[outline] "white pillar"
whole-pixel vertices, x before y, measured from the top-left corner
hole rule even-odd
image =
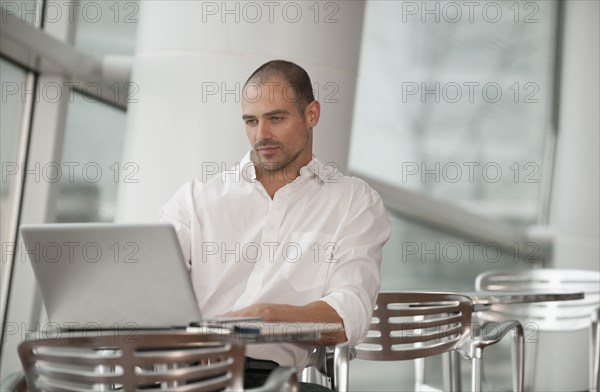
[[[554,178],[551,201],[549,226],[554,235],[554,251],[549,267],[599,270],[600,266],[599,249],[599,136],[600,124],[598,110],[600,106],[599,91],[599,56],[600,38],[599,23],[600,7],[597,1],[571,1],[564,1],[564,28],[559,113],[560,117]],[[537,346],[534,383],[536,390],[553,391],[564,391],[587,390],[589,385],[589,368],[587,354],[590,344],[587,329],[573,332],[547,333],[540,334]]]
[[[599,73],[600,65],[599,56],[600,38],[599,24],[600,6],[598,1],[565,1],[565,6],[561,84],[561,96],[559,110],[560,118],[554,179],[550,213],[550,226],[555,235],[555,241],[552,267],[561,268],[600,269],[599,240],[600,236],[599,189],[599,138],[600,124],[598,110],[600,106],[599,91]]]
[[[21,168],[26,174],[22,197],[19,225],[54,222],[56,200],[59,183],[45,179],[40,168],[49,163],[61,162],[66,119],[69,102],[69,94],[61,94],[57,101],[41,98],[33,104],[31,120],[23,120],[27,124],[31,121],[31,126],[27,149],[27,168]],[[27,257],[20,234],[16,243],[16,253],[13,261],[11,283],[3,328],[2,333],[0,368],[0,380],[10,373],[22,370],[17,353],[17,347],[23,340],[34,336],[41,337],[40,331],[47,332],[49,325],[46,321],[46,315],[42,307],[42,300],[34,274]],[[72,44],[76,25],[67,18],[62,18],[55,23],[46,23],[42,30],[55,39]],[[42,74],[38,77],[36,90],[40,91],[49,86],[65,86],[70,79],[63,76]],[[3,252],[3,261],[10,255]],[[37,13],[36,20],[42,20],[41,15]],[[27,85],[27,91],[33,89],[33,85]],[[25,127],[20,132],[27,132]],[[20,7],[26,7],[23,2]]]
[[[232,166],[249,148],[241,119],[240,98],[243,84],[252,71],[267,60],[280,58],[296,62],[307,70],[313,82],[316,96],[322,103],[322,118],[315,130],[315,152],[323,162],[335,162],[343,172],[346,168],[355,88],[360,48],[364,5],[363,1],[293,2],[253,2],[173,1],[140,1],[141,8],[137,51],[134,61],[132,77],[136,92],[130,97],[138,101],[129,104],[127,132],[124,151],[124,162],[133,162],[139,170],[135,176],[139,183],[120,183],[117,221],[157,221],[159,207],[166,202],[180,185],[193,178]]]

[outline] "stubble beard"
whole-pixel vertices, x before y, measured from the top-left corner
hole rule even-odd
[[[275,143],[255,144],[253,153],[256,159],[254,163],[258,164],[259,168],[271,176],[278,172],[282,172],[295,162],[305,149],[309,139],[309,132],[307,129],[306,132],[305,143],[302,149],[301,149],[292,156],[287,156],[285,147],[279,143]],[[283,154],[282,160],[277,162],[264,161],[261,156],[257,151],[258,147],[266,146],[267,145],[277,145]],[[296,164],[292,169],[296,170],[300,170],[299,164]]]
[[[255,152],[255,155],[258,161],[258,164],[261,170],[263,170],[269,174],[272,175],[277,172],[282,171],[289,167],[296,160],[303,150],[298,151],[295,155],[291,156],[286,156],[285,154],[284,147],[280,146],[281,151],[284,153],[284,158],[280,161],[270,161],[264,160],[259,153]]]

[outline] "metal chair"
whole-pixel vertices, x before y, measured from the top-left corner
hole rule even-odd
[[[5,392],[27,392],[27,387],[24,375],[22,372],[13,372],[7,376],[2,379],[0,383],[0,391]]]
[[[242,342],[229,342],[221,335],[207,335],[188,333],[181,331],[163,331],[149,332],[121,331],[88,331],[87,336],[76,336],[70,332],[62,332],[69,336],[27,341],[20,344],[18,350],[29,391],[56,390],[67,391],[132,390],[207,391],[243,391],[244,354],[245,348]],[[297,391],[297,380],[294,368],[277,368],[265,385],[251,391]]]
[[[390,293],[382,292],[379,295],[370,330],[365,341],[356,347],[356,354],[358,359],[381,361],[414,360],[457,350],[466,358],[472,360],[472,390],[481,391],[481,360],[484,348],[498,342],[511,330],[515,332],[513,364],[514,368],[513,379],[515,391],[523,391],[524,370],[523,372],[524,344],[523,328],[519,322],[511,321],[500,323],[493,337],[482,335],[477,336],[472,334],[472,300],[466,296],[449,293],[398,292]],[[343,357],[343,350],[339,349]]]
[[[494,305],[487,311],[479,313],[478,318],[490,322],[502,322],[508,319],[520,319],[524,324],[533,323],[541,331],[575,331],[589,328],[591,337],[590,352],[590,390],[598,392],[600,373],[600,332],[598,328],[598,315],[600,311],[600,272],[587,270],[553,269],[535,269],[522,271],[506,270],[494,270],[485,272],[476,277],[475,285],[477,290],[493,291],[497,290],[514,291],[520,291],[560,289],[585,292],[585,298],[581,300],[558,302],[547,302],[531,304]]]
[[[314,348],[310,355],[306,365],[301,374],[301,381],[305,382],[318,384],[339,392],[342,391],[348,391],[349,379],[349,362],[356,357],[356,349],[344,343],[333,346],[319,346]]]

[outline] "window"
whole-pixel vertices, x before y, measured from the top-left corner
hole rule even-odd
[[[0,202],[1,206],[0,227],[3,244],[8,244],[14,241],[16,220],[18,216],[19,202],[23,163],[21,160],[25,157],[19,156],[20,142],[22,135],[23,116],[25,107],[25,99],[23,95],[27,75],[26,71],[0,57],[0,81],[2,97],[2,102],[0,106],[0,129],[2,176],[0,187]],[[7,265],[11,262],[7,259],[11,253],[5,251],[3,245],[0,279],[0,285],[6,284]]]
[[[524,224],[536,223],[543,170],[544,142],[549,129],[553,92],[552,88],[557,5],[555,1],[533,2],[522,1],[504,2],[405,2],[367,1],[349,166],[352,171],[365,174],[395,185],[409,188],[499,219]]]
[[[42,12],[43,0],[20,0],[16,1],[4,0],[0,3],[0,7],[8,14],[20,19],[26,23],[30,23],[37,27],[41,26],[42,16],[41,18]]]
[[[521,226],[536,224],[539,213],[546,139],[552,128],[551,112],[554,102],[553,88],[558,4],[554,1],[515,1],[510,2],[398,1],[366,1],[349,162],[351,172],[438,199],[442,204],[457,205],[477,214]],[[542,249],[533,241],[506,248],[492,241],[474,241],[431,228],[418,221],[410,221],[391,212],[392,235],[384,250],[381,273],[383,290],[469,289],[474,287],[474,279],[481,272],[492,269],[529,269],[541,257]],[[359,389],[375,385],[382,390],[414,389],[414,368],[412,363],[395,363],[388,366],[355,360],[352,384]],[[428,384],[441,385],[441,370],[439,362],[427,361]],[[508,371],[499,369],[504,379],[509,379]]]
[[[139,17],[139,2],[131,0],[94,1],[90,0],[80,0],[75,41],[75,46],[84,52],[101,57],[109,54],[114,55],[130,55],[134,53],[137,28]]]
[[[136,181],[137,166],[133,163],[123,164],[121,158],[124,139],[126,118],[125,111],[111,106],[96,99],[75,92],[68,109],[62,157],[59,193],[57,201],[55,218],[57,222],[81,222],[100,221],[109,222],[114,220],[117,189],[120,183]]]
[[[475,241],[444,233],[420,224],[403,219],[390,211],[389,215],[393,234],[385,247],[381,270],[382,280],[382,290],[432,290],[436,289],[461,290],[473,288],[475,279],[478,274],[491,269],[528,269],[539,260],[540,252],[539,246],[533,242],[522,244],[515,243],[513,247],[507,248],[493,241]]]

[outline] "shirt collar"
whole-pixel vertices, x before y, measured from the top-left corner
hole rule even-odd
[[[253,163],[250,158],[251,151],[248,151],[244,156],[240,162],[240,166],[239,169],[243,175],[242,178],[246,179],[247,181],[254,182],[256,181],[256,171]]]
[[[316,176],[322,183],[327,183],[327,172],[334,171],[335,168],[326,169],[314,154],[311,160],[306,166],[301,168],[299,177],[294,180],[295,182],[304,177],[309,176]],[[248,180],[256,180],[256,170],[253,163],[250,158],[251,151],[248,151],[240,162],[240,169],[243,173],[245,178]]]
[[[311,161],[305,166],[300,169],[300,177],[303,177],[307,175],[313,175],[317,177],[323,183],[327,184],[326,180],[327,176],[323,165],[314,154]]]

